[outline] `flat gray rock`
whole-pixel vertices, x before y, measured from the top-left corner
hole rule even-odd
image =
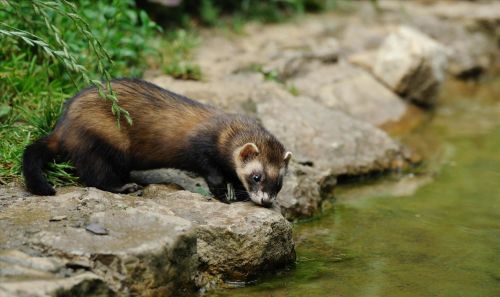
[[[329,109],[309,98],[308,97],[291,97],[287,100],[271,99],[263,103],[258,104],[258,114],[264,125],[282,141],[294,154],[294,160],[303,164],[310,164],[319,171],[321,177],[344,175],[354,175],[390,169],[405,161],[402,155],[402,147],[381,130],[369,124],[355,119],[339,111]]]
[[[327,107],[345,112],[355,118],[377,125],[398,120],[404,115],[407,110],[407,104],[389,89],[375,79],[371,74],[364,70],[351,65],[345,62],[327,65],[319,65],[306,74],[298,76],[288,81],[297,88],[300,94],[314,99]]]
[[[47,274],[44,278],[53,279],[54,286],[67,282],[60,279],[62,274],[70,277],[83,270],[90,270],[108,285],[110,290],[124,294],[170,294],[194,287],[193,276],[197,270],[196,235],[189,221],[172,215],[155,212],[153,208],[145,207],[133,197],[117,195],[91,188],[71,190],[53,197],[33,196],[18,200],[0,212],[0,227],[3,231],[0,240],[0,250],[7,249],[23,250],[32,258],[28,260],[20,253],[12,253],[0,257],[5,262],[20,271],[24,268],[24,272],[17,276],[7,277],[6,281],[15,281],[23,275],[34,276],[34,270]],[[94,225],[107,230],[108,235],[97,235],[86,230],[89,225]],[[65,215],[68,219],[55,222],[50,219],[57,215]],[[49,265],[55,257],[60,266],[53,268]]]
[[[274,96],[279,96],[280,93],[288,93],[273,82],[265,81],[261,73],[242,73],[228,76],[212,81],[193,81],[177,80],[167,76],[161,76],[150,79],[150,81],[160,86],[177,93],[202,102],[208,104],[216,106],[230,112],[235,112],[249,114],[255,114],[256,111],[255,102]]]

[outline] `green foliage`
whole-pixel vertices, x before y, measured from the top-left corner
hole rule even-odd
[[[203,22],[208,25],[213,26],[217,25],[220,12],[219,8],[217,8],[216,4],[211,0],[202,0],[201,2],[200,13],[200,17]]]
[[[0,182],[6,182],[20,175],[20,160],[24,147],[35,139],[51,131],[62,109],[63,101],[72,96],[84,87],[93,84],[98,86],[103,97],[112,101],[112,110],[117,118],[128,119],[126,111],[120,108],[109,84],[111,77],[130,76],[140,76],[147,66],[146,57],[157,54],[149,45],[148,40],[155,36],[157,27],[144,12],[135,10],[133,0],[111,1],[101,1],[81,0],[74,3],[65,0],[55,1],[34,0],[30,1],[5,1],[0,1],[0,77],[0,168]],[[53,173],[49,176],[56,184],[75,181],[66,171],[69,165],[65,164],[51,165]]]
[[[286,86],[288,91],[294,96],[296,96],[300,95],[300,92],[298,88],[293,84],[289,84]]]
[[[158,21],[165,25],[180,25],[185,27],[193,22],[208,26],[218,26],[225,25],[234,26],[237,31],[244,20],[255,20],[263,22],[275,22],[282,21],[289,17],[306,12],[313,12],[325,10],[335,7],[337,0],[271,0],[267,1],[255,0],[244,0],[240,1],[228,0],[184,0],[179,6],[170,8],[166,11],[161,11],[162,17]]]
[[[161,42],[161,46],[163,57],[163,72],[175,78],[184,79],[197,80],[201,80],[201,71],[198,65],[191,62],[192,58],[192,49],[199,44],[199,40],[195,34],[182,29],[178,29],[165,36],[164,37]]]

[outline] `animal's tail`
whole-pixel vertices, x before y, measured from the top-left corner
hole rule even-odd
[[[54,159],[56,152],[49,147],[50,135],[36,141],[32,144],[26,147],[23,156],[23,173],[28,191],[36,195],[55,195],[56,191],[54,189],[48,182],[43,174],[43,170],[47,163]]]

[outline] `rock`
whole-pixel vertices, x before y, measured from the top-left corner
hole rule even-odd
[[[447,70],[453,75],[460,78],[467,78],[477,76],[485,72],[490,68],[498,54],[498,47],[496,41],[479,30],[475,30],[455,21],[445,21],[425,11],[412,15],[410,23],[429,36],[437,40],[442,44],[446,45],[448,49],[448,66]]]
[[[51,222],[55,222],[65,220],[67,219],[67,217],[63,215],[59,216],[54,216],[48,220]]]
[[[377,49],[383,42],[389,33],[388,28],[371,22],[369,23],[364,23],[363,20],[349,19],[341,24],[342,28],[338,34],[338,37],[341,45],[340,54],[345,57],[358,53]]]
[[[317,64],[314,62],[329,63],[335,63],[338,59],[340,47],[338,41],[334,38],[330,37],[317,40],[311,40],[299,49],[285,49],[277,52],[266,60],[262,61],[262,72],[276,75],[278,79],[282,81],[303,72]]]
[[[440,2],[433,5],[423,5],[415,1],[381,1],[380,6],[384,14],[379,14],[378,19],[382,18],[385,24],[403,24],[417,29],[436,40],[448,48],[448,71],[453,75],[459,78],[475,78],[488,70],[500,60],[500,51],[498,51],[498,43],[500,39],[499,3],[493,1],[457,2]],[[412,12],[409,14],[401,14],[402,10]],[[371,23],[365,26],[372,26]]]
[[[478,3],[474,2],[438,3],[430,7],[429,11],[442,18],[454,20],[460,20],[469,22],[469,25],[487,26],[489,28],[497,28],[500,23],[500,3],[496,1],[485,1]]]
[[[204,40],[197,52],[196,61],[200,66],[204,75],[208,80],[215,81],[253,65],[265,65],[287,50],[300,53],[301,56],[307,59],[330,59],[336,56],[336,49],[334,44],[329,41],[324,41],[325,26],[323,21],[312,19],[306,22],[266,25],[254,23],[245,27],[245,35],[227,37],[209,35]]]
[[[19,185],[15,183],[8,183],[10,184],[0,186],[0,210],[14,203],[18,200],[22,199],[31,195],[31,194],[24,189],[24,188]],[[2,237],[2,234],[0,231],[0,241]]]
[[[100,277],[93,273],[81,271],[74,273],[66,267],[69,262],[61,258],[52,256],[48,257],[34,256],[24,253],[18,250],[0,250],[0,296],[109,296],[115,296],[116,292],[111,289]]]
[[[469,34],[463,34],[463,38],[456,38],[450,46],[448,71],[453,75],[459,78],[465,78],[476,77],[485,72],[490,68],[495,58],[494,56],[496,51],[494,43],[482,34],[478,33],[473,33]]]
[[[122,295],[149,295],[176,296],[193,293],[196,285],[208,287],[224,280],[246,280],[254,278],[264,271],[271,271],[294,263],[295,255],[291,225],[281,214],[256,205],[251,202],[226,204],[207,197],[185,191],[175,191],[163,185],[146,186],[144,198],[110,193],[91,188],[78,189],[72,188],[58,189],[59,196],[47,197],[33,196],[17,199],[11,190],[13,202],[3,209],[0,215],[0,227],[3,231],[0,240],[0,291],[13,292],[22,288],[21,281],[27,280],[48,289],[35,296],[44,296],[63,287],[76,292],[89,284]],[[61,221],[48,221],[56,215],[67,217]],[[79,279],[83,271],[88,271],[92,277]],[[106,230],[107,236],[95,236],[102,231]],[[92,296],[90,292],[81,296]]]
[[[201,277],[204,281],[201,285],[206,285],[208,280],[219,280],[242,281],[253,279],[263,272],[268,272],[295,262],[295,253],[291,225],[282,215],[271,210],[256,205],[251,202],[238,202],[230,204],[226,204],[185,191],[160,194],[150,198],[157,204],[169,209],[175,215],[186,219],[192,222],[196,229],[197,237],[197,252],[199,256]]]
[[[111,290],[123,294],[160,294],[168,296],[194,287],[193,277],[197,270],[196,236],[190,222],[167,213],[160,213],[153,207],[144,207],[135,197],[118,195],[90,188],[73,190],[53,197],[32,196],[27,199],[19,200],[5,209],[0,214],[0,226],[7,236],[0,241],[0,249],[24,248],[31,254],[40,254],[51,259],[56,257],[65,263],[65,267],[75,267],[74,272],[66,271],[70,278],[83,269],[90,270],[107,284]],[[105,236],[96,236],[84,229],[89,223],[107,229],[109,234]],[[67,215],[67,220],[56,222],[48,222],[56,213]],[[60,282],[67,283],[70,279],[54,281],[59,286]],[[15,264],[23,263],[18,256]],[[54,269],[44,269],[53,272]]]
[[[339,57],[340,45],[337,39],[332,37],[326,37],[319,39],[312,42],[309,45],[308,51],[305,52],[305,58],[312,60],[317,60],[323,63],[333,63],[337,61]]]
[[[297,77],[289,81],[293,85],[298,89],[299,93],[313,98],[324,105],[331,108],[342,111],[356,118],[366,121],[375,125],[380,125],[387,122],[396,121],[404,115],[407,109],[406,103],[376,80],[367,72],[342,61],[341,63],[330,65],[322,65],[316,68],[305,75]]]
[[[284,181],[283,187],[278,196],[275,207],[289,220],[293,220],[310,217],[317,213],[321,208],[323,200],[326,197],[322,195],[320,187],[320,175],[311,167],[298,164],[292,161],[289,166],[289,169]]]
[[[401,146],[395,142],[384,132],[367,123],[359,121],[339,111],[328,109],[313,100],[306,97],[291,97],[287,100],[272,99],[257,105],[259,117],[265,126],[281,140],[294,154],[294,160],[302,164],[309,164],[319,171],[321,177],[362,174],[370,172],[390,169],[395,160],[404,159]]]
[[[360,67],[370,72],[374,71],[373,70],[373,64],[377,56],[377,50],[366,50],[368,51],[359,52],[351,55],[347,58],[348,62],[352,64]]]
[[[17,250],[1,250],[0,253],[0,271],[0,277],[27,275],[36,276],[47,276],[53,273],[61,272],[65,267],[66,262],[60,258],[54,257],[44,257],[32,256]]]
[[[444,72],[446,65],[446,58],[447,52],[445,48],[434,40],[415,30],[401,25],[395,32],[388,36],[379,49],[376,59],[374,63],[373,72],[378,78],[398,94],[407,99],[422,105],[431,106],[435,103],[436,97],[444,77]]]
[[[47,278],[36,278],[34,279],[26,278],[18,280],[8,280],[0,282],[0,296],[23,296],[38,297],[61,296],[99,296],[105,297],[118,295],[114,291],[110,289],[104,281],[95,274],[88,272],[82,272],[66,278],[59,277]]]
[[[109,233],[109,231],[105,228],[102,226],[98,224],[93,223],[86,226],[85,229],[86,230],[91,233],[97,235],[108,235]]]
[[[255,103],[266,99],[273,96],[285,96],[289,94],[273,81],[265,81],[261,73],[249,73],[247,72],[228,76],[209,82],[186,81],[173,79],[167,76],[161,76],[150,79],[151,82],[177,93],[202,102],[216,106],[230,112],[237,112],[255,115],[256,109]]]
[[[204,179],[191,173],[175,169],[154,169],[156,170],[138,171],[133,171],[131,174],[131,178],[135,181],[142,184],[161,184],[176,185],[170,189],[172,193],[178,190],[186,190],[194,193],[198,193],[205,196],[209,196],[210,195],[207,184]],[[145,189],[150,192],[155,190],[158,186],[152,187],[151,186]],[[166,187],[161,187],[162,192],[166,190]]]

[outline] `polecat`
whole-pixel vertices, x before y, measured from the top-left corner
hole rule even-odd
[[[96,87],[91,87],[82,91],[67,102],[62,116],[51,133],[25,148],[23,159],[23,172],[28,190],[36,195],[54,195],[55,191],[43,176],[44,165],[58,157],[71,161],[81,182],[86,185],[117,193],[128,193],[137,191],[141,186],[129,181],[129,171],[159,168],[175,168],[194,172],[204,177],[213,195],[222,201],[226,201],[227,183],[232,183],[238,200],[250,199],[259,205],[271,205],[282,186],[282,180],[292,154],[286,151],[283,145],[254,119],[243,115],[226,113],[214,107],[198,102],[138,79],[121,79],[112,81],[112,87],[117,96],[120,105],[130,113],[133,124],[122,123],[119,128],[111,109],[110,102],[100,98]]]

